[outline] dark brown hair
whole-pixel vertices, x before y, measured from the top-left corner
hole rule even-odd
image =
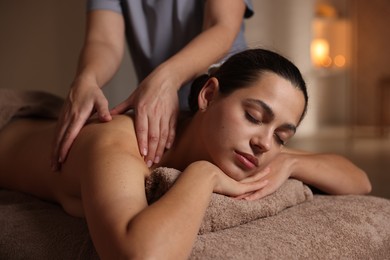
[[[304,110],[300,119],[301,122],[307,110],[308,98],[306,84],[298,68],[290,61],[286,58],[272,51],[263,49],[249,49],[233,55],[229,58],[217,69],[208,75],[206,74],[202,75],[194,80],[188,100],[190,109],[193,115],[198,111],[198,95],[203,86],[211,76],[218,79],[219,83],[219,92],[225,95],[228,95],[237,89],[249,86],[259,79],[263,72],[272,72],[284,78],[289,81],[303,93],[305,101]]]

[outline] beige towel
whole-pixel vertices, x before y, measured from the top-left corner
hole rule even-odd
[[[313,195],[310,189],[300,181],[293,179],[289,179],[274,193],[262,199],[255,201],[236,200],[229,197],[218,194],[212,194],[211,200],[200,228],[199,234],[203,234],[237,226],[257,219],[275,215],[287,208],[313,199]],[[153,171],[151,175],[146,181],[146,192],[149,203],[152,203],[164,194],[172,185],[181,172],[174,169],[161,167]]]
[[[271,217],[262,218],[231,228],[198,235],[189,259],[204,259],[239,260],[263,259],[271,260],[290,259],[390,259],[390,200],[368,196],[326,196],[314,195],[312,202],[304,203],[286,209]],[[89,236],[85,220],[69,216],[58,206],[21,193],[13,192],[0,189],[0,259],[98,259]]]

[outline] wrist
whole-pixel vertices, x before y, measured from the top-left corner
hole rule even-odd
[[[293,178],[297,178],[297,176],[299,172],[298,168],[299,164],[299,155],[293,154],[284,154],[288,169],[290,169],[290,177]]]
[[[193,76],[188,74],[188,71],[186,67],[181,64],[175,64],[177,63],[173,60],[168,60],[157,67],[156,70],[159,74],[163,76],[165,80],[168,84],[165,86],[174,88],[175,91],[179,91],[182,86],[193,78]]]
[[[191,163],[187,168],[187,169],[196,174],[198,178],[201,178],[205,180],[209,183],[211,184],[213,190],[217,184],[217,181],[218,175],[221,171],[218,167],[211,163],[207,161],[198,161]]]
[[[73,88],[77,88],[85,86],[96,86],[100,88],[100,87],[97,82],[97,79],[94,73],[93,73],[84,72],[77,75],[72,83],[71,87]]]

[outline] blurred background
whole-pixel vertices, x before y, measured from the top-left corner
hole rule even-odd
[[[389,31],[390,19],[390,0],[252,0],[256,14],[246,22],[246,35],[249,46],[266,48],[279,52],[292,60],[301,70],[308,84],[310,98],[309,112],[290,146],[315,152],[335,152],[343,154],[367,172],[373,184],[373,195],[390,198],[390,64],[390,35]],[[75,0],[60,1],[44,0],[23,0],[13,1],[1,0],[0,7],[0,87],[8,88],[45,90],[65,97],[75,73],[78,57],[83,41],[85,26],[85,1]],[[117,74],[104,89],[112,107],[127,97],[136,86],[137,82],[129,54],[127,53]]]

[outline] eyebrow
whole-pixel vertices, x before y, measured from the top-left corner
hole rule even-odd
[[[275,115],[271,107],[267,104],[261,100],[255,99],[246,99],[245,102],[250,104],[254,104],[254,105],[262,108],[270,119],[274,121]],[[294,133],[295,133],[297,128],[294,124],[286,123],[287,124],[283,124],[281,127]]]

